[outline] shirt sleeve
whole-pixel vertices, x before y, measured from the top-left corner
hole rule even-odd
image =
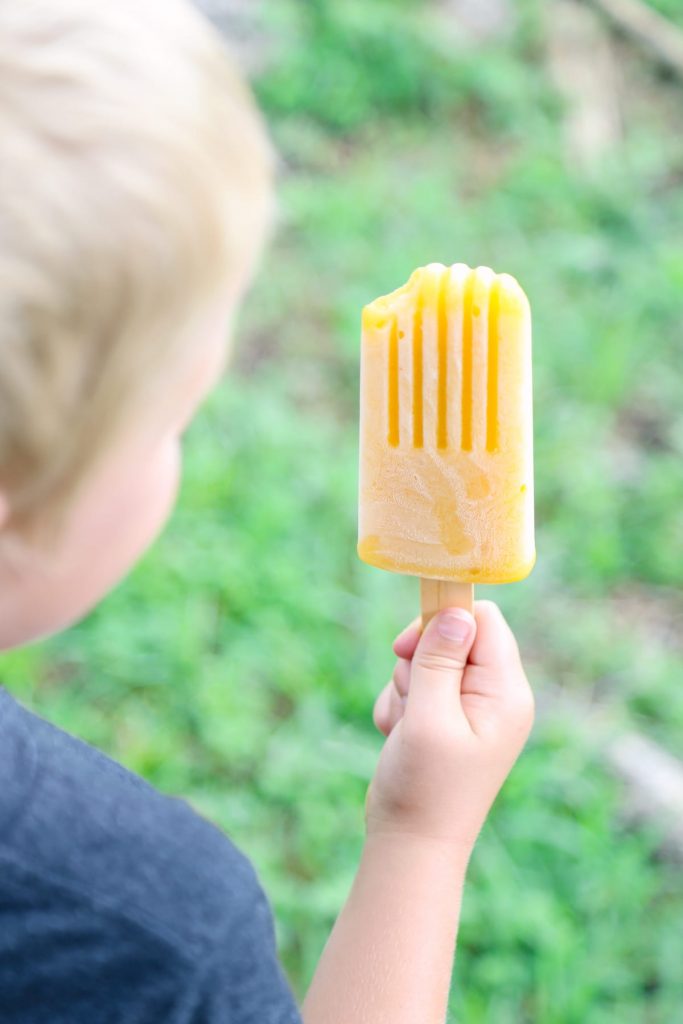
[[[205,972],[200,997],[195,1010],[187,1019],[189,1024],[302,1024],[302,1019],[290,984],[278,959],[272,913],[263,891],[259,890],[258,896],[249,912],[213,956]]]

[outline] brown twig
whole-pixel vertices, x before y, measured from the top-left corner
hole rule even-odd
[[[609,766],[625,785],[629,794],[629,811],[636,820],[660,822],[664,831],[664,851],[679,860],[683,859],[683,764],[675,757],[648,738],[638,733],[627,733],[614,738],[605,747],[605,757]]]
[[[677,862],[683,862],[683,762],[641,733],[625,728],[621,715],[615,713],[608,704],[596,705],[547,684],[538,694],[538,711],[541,718],[558,715],[576,722],[605,767],[619,779],[623,786],[623,811],[626,818],[638,822],[655,824],[662,832],[661,853]]]
[[[615,25],[651,52],[658,61],[683,79],[683,32],[668,19],[651,8],[640,0],[589,0],[592,4],[610,18]]]

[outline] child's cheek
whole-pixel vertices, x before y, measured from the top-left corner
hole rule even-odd
[[[180,443],[176,434],[165,439],[158,456],[157,464],[150,478],[150,491],[146,499],[147,511],[151,518],[148,544],[155,538],[164,526],[171,514],[177,498],[180,483],[182,458]]]

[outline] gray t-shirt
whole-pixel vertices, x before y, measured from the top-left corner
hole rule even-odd
[[[293,994],[277,958],[272,913],[253,866],[229,839],[180,799],[166,797],[102,753],[29,712],[0,686],[0,1020],[9,1024],[302,1024]]]

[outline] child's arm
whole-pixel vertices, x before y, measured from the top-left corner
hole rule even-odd
[[[399,658],[392,682],[382,692],[375,707],[375,723],[387,737],[368,796],[366,808],[367,835],[360,865],[348,899],[328,940],[303,1006],[304,1024],[441,1024],[445,1021],[462,891],[468,858],[487,812],[529,734],[533,716],[533,698],[519,658],[515,640],[497,607],[489,602],[476,603],[476,625],[465,611],[444,612],[428,626],[421,640],[415,624],[398,637],[394,648]],[[465,636],[448,638],[449,624]]]
[[[385,836],[369,837],[366,841],[353,888],[328,940],[303,1006],[303,1020],[307,1024],[444,1024],[467,858],[434,841]]]

